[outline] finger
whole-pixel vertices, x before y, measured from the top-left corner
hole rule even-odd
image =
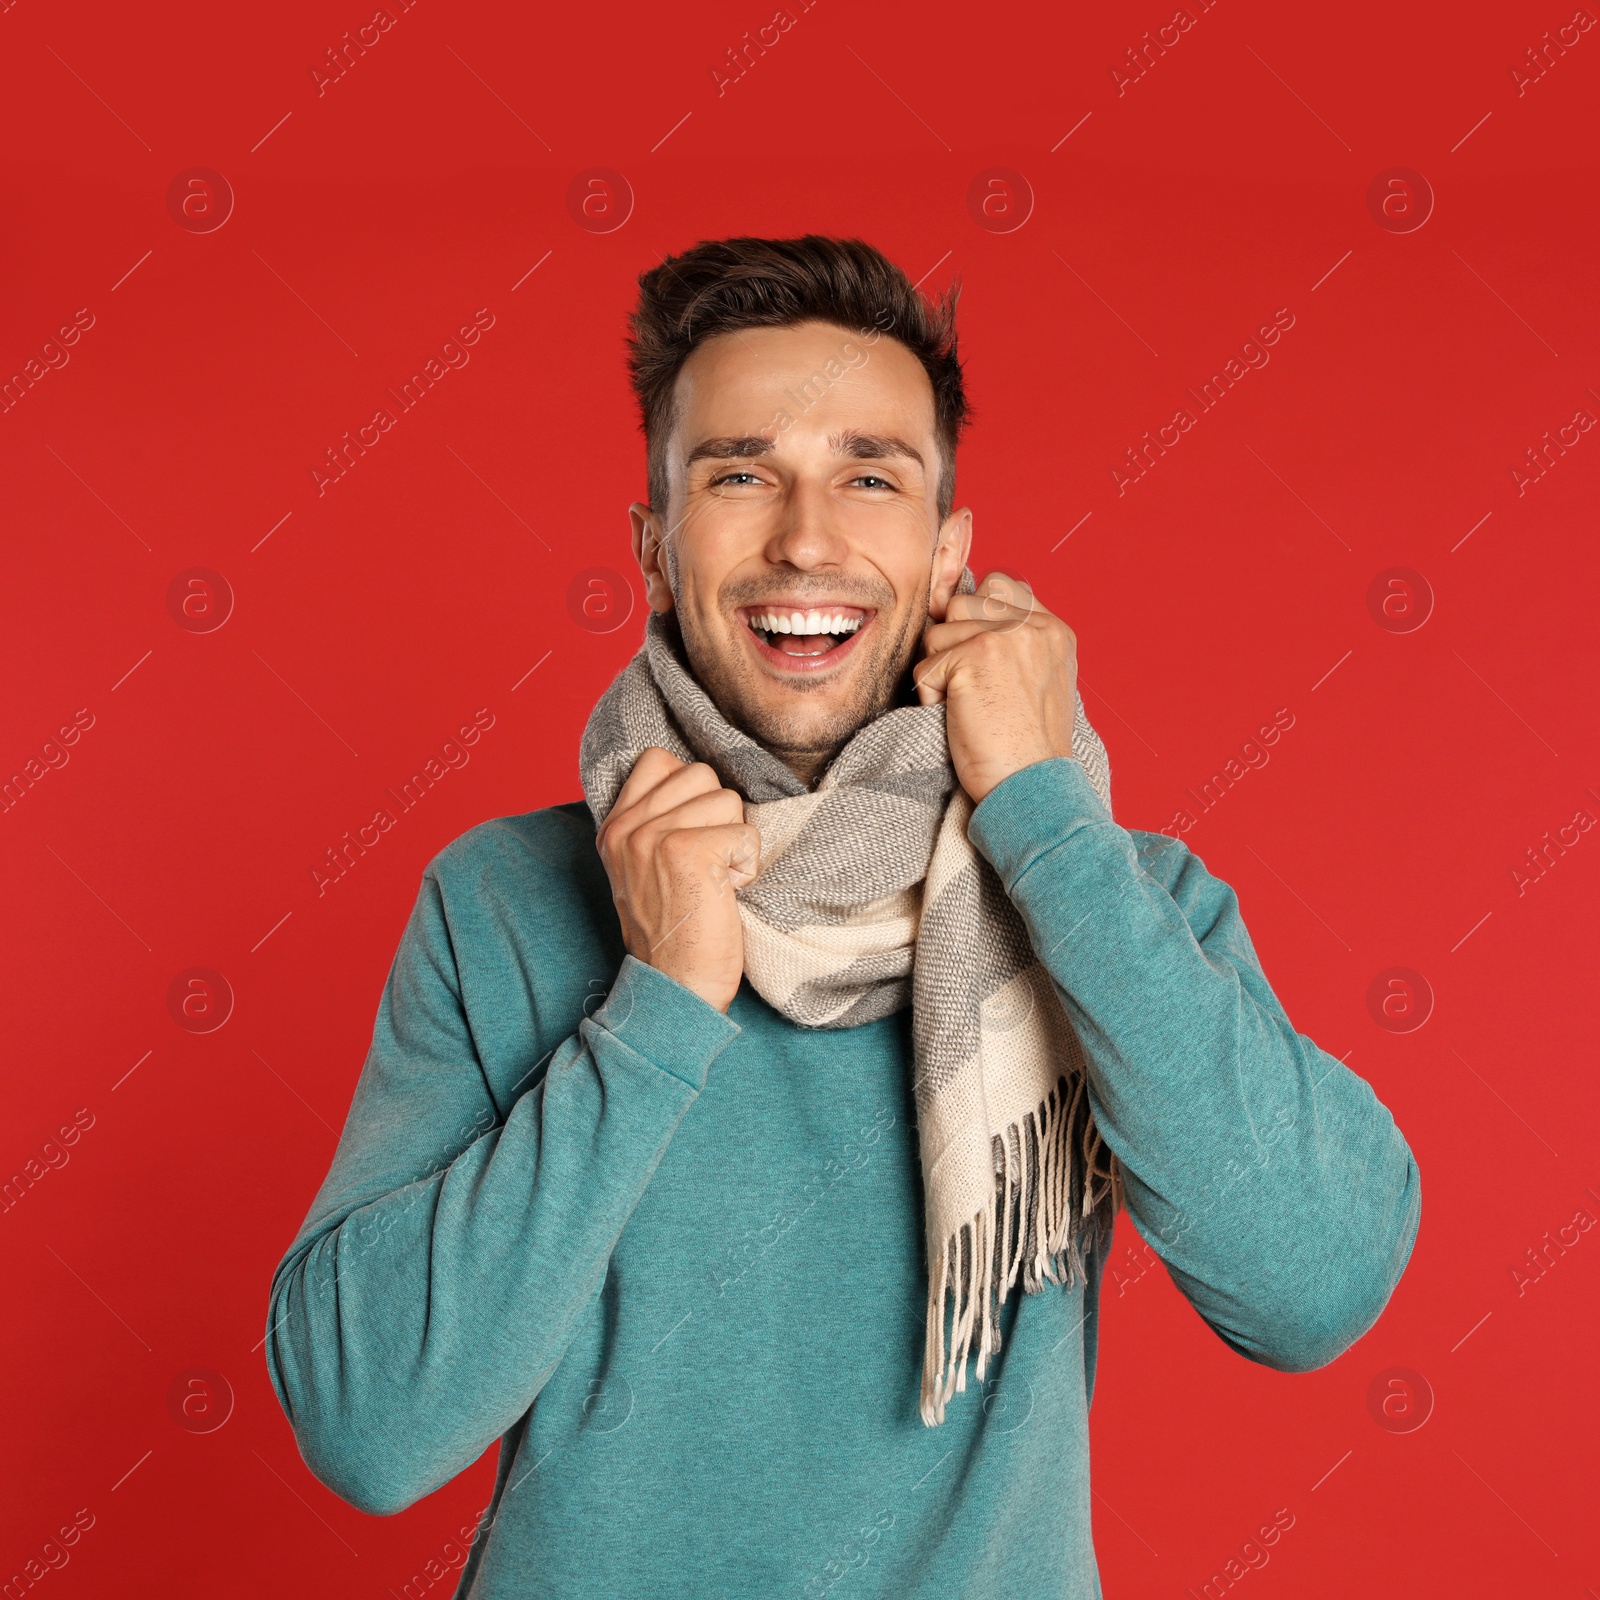
[[[604,852],[613,849],[644,823],[697,794],[715,793],[720,785],[715,772],[706,763],[684,763],[661,749],[642,753],[615,804],[597,833],[597,843]]]
[[[735,791],[720,788],[696,795],[642,817],[631,833],[647,845],[671,832],[744,823],[744,801]],[[640,803],[639,811],[654,804],[663,789],[658,789]]]
[[[996,594],[982,595],[954,595],[946,610],[945,621],[970,620],[1004,621],[1015,625],[1039,613],[1041,609],[1037,603],[1013,603]]]
[[[976,585],[975,593],[980,597],[992,596],[1027,609],[1035,604],[1032,588],[1028,581],[994,570]]]
[[[980,617],[991,620],[1007,620],[1018,623],[1036,618],[1048,618],[1051,614],[1041,603],[1026,582],[1000,574],[991,574],[973,594],[954,596],[946,612],[946,620]]]
[[[643,797],[628,812],[615,818],[615,826],[598,841],[603,855],[614,857],[624,851],[647,860],[671,833],[683,829],[740,822],[743,818],[743,800],[734,792],[715,788],[697,795],[678,790],[671,792],[665,783]],[[684,813],[679,821],[670,820],[679,812]]]
[[[925,654],[929,656],[945,651],[983,633],[999,631],[1009,631],[1015,625],[983,620],[967,620],[932,625],[925,630],[924,637]]]
[[[974,597],[984,608],[984,616],[997,616],[1004,605],[1027,616],[1041,609],[1031,583],[1025,578],[1013,578],[1010,573],[990,573],[974,592]]]
[[[626,785],[613,811],[619,822],[625,820],[629,827],[670,809],[695,795],[714,792],[722,786],[714,769],[704,762],[683,763],[660,751],[665,760],[653,763],[634,796],[623,805],[628,793]],[[640,758],[630,779],[631,784],[649,752]]]
[[[613,803],[611,815],[626,809],[673,772],[687,765],[665,749],[651,746],[640,753]]]

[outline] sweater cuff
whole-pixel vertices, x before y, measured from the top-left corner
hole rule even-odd
[[[976,806],[968,826],[969,841],[990,861],[1008,891],[1041,856],[1059,846],[1082,827],[1114,823],[1078,760],[1059,756],[1026,766],[1003,780]]]
[[[741,1033],[741,1027],[685,986],[630,954],[625,957],[606,1000],[588,1020],[594,1026],[604,1029],[631,1051],[700,1092],[705,1087],[710,1063]]]

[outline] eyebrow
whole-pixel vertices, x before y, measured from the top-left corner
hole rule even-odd
[[[911,459],[921,468],[926,467],[922,454],[908,442],[896,436],[865,434],[852,431],[829,436],[829,445],[836,453],[855,459],[886,459],[901,457]]]
[[[925,470],[925,462],[921,453],[907,441],[899,437],[847,431],[830,435],[828,443],[835,454],[851,459],[875,460],[899,457],[909,459]],[[748,459],[769,454],[774,450],[776,442],[760,435],[714,437],[703,440],[690,451],[685,460],[685,470],[701,459],[725,460]]]
[[[690,451],[685,460],[685,469],[701,459],[725,460],[750,458],[768,453],[774,448],[773,442],[758,435],[713,437],[703,440]]]

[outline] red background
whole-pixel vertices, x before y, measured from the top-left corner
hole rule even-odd
[[[1295,724],[1186,839],[1237,890],[1268,974],[1298,1026],[1369,1079],[1408,1135],[1423,1171],[1424,1221],[1410,1269],[1376,1330],[1325,1371],[1284,1377],[1230,1355],[1157,1272],[1121,1264],[1108,1285],[1094,1424],[1097,1545],[1111,1596],[1178,1596],[1201,1585],[1280,1507],[1295,1521],[1247,1585],[1254,1596],[1591,1595],[1600,1584],[1594,1325],[1600,1306],[1600,1233],[1586,1232],[1521,1293],[1512,1268],[1581,1207],[1600,1217],[1590,982],[1600,834],[1589,832],[1522,893],[1511,869],[1582,806],[1600,815],[1590,616],[1600,433],[1589,432],[1521,494],[1511,468],[1582,405],[1599,415],[1594,160],[1600,32],[1587,32],[1523,93],[1509,70],[1574,8],[1417,4],[1289,15],[1261,0],[1220,0],[1122,94],[1109,69],[1174,7],[1117,0],[1069,22],[1048,6],[948,10],[821,0],[721,95],[710,68],[774,10],[765,0],[623,13],[420,0],[321,96],[309,71],[373,3],[146,9],[17,1],[0,14],[0,149],[6,150],[2,368],[10,375],[82,307],[94,324],[0,419],[6,529],[0,766],[14,773],[81,707],[95,719],[69,757],[0,816],[8,916],[4,1172],[19,1172],[81,1107],[93,1126],[0,1218],[7,1423],[0,1578],[22,1567],[79,1507],[94,1517],[51,1594],[379,1595],[398,1590],[487,1499],[492,1456],[401,1517],[365,1518],[310,1478],[270,1389],[260,1348],[269,1279],[328,1165],[391,958],[427,859],[476,821],[577,797],[576,742],[586,712],[640,635],[581,627],[567,591],[584,568],[628,569],[625,506],[645,484],[620,342],[636,274],[701,237],[820,231],[869,237],[933,290],[963,278],[962,340],[977,417],[960,465],[984,566],[1021,571],[1078,631],[1087,707],[1111,750],[1119,821],[1156,830],[1280,707]],[[320,897],[310,868],[482,706],[496,719],[470,759]],[[470,358],[321,496],[309,469],[481,307],[496,318]],[[1108,469],[1282,307],[1296,319],[1271,356],[1124,494]],[[197,1035],[174,1023],[167,989],[194,965],[223,973],[236,999],[226,1027]],[[627,223],[603,235],[574,223],[567,187],[590,166],[620,171],[635,195]],[[1394,965],[1422,973],[1436,1000],[1422,1029],[1390,1033],[1368,1011],[1372,979]],[[972,178],[995,165],[1023,174],[1035,198],[1025,226],[995,233],[967,209]],[[201,1435],[174,1422],[168,1390],[191,1367],[222,1373],[235,1397],[226,1425]],[[1434,598],[1424,627],[1395,633],[1373,620],[1367,589],[1392,566],[1422,573]],[[1408,234],[1373,221],[1368,183],[1395,165],[1426,176],[1435,210]],[[1397,1365],[1420,1373],[1434,1396],[1425,1426],[1397,1433],[1368,1412],[1372,1380]],[[235,208],[213,233],[175,223],[167,187],[192,166],[224,174]],[[176,625],[167,589],[195,565],[226,577],[233,609],[210,633]]]

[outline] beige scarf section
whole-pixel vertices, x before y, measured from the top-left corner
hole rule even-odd
[[[967,839],[973,805],[954,777],[942,706],[894,708],[856,732],[813,790],[723,717],[684,665],[664,617],[651,616],[644,646],[597,704],[583,736],[579,766],[586,796],[598,826],[642,751],[656,745],[686,761],[705,760],[745,799],[745,817],[761,834],[761,872],[739,895],[748,982],[770,1006],[801,1027],[847,1028],[913,1007],[914,1094],[924,1186],[928,1292],[920,1413],[928,1426],[943,1422],[947,1401],[965,1389],[967,1361],[975,1346],[977,1380],[1001,1345],[999,1309],[1019,1279],[1024,1293],[1086,1280],[1085,1251],[1104,1238],[1121,1199],[1121,1177],[1093,1122],[1081,1044],[1053,982],[993,869]],[[1077,698],[1072,751],[1110,815],[1109,762]]]

